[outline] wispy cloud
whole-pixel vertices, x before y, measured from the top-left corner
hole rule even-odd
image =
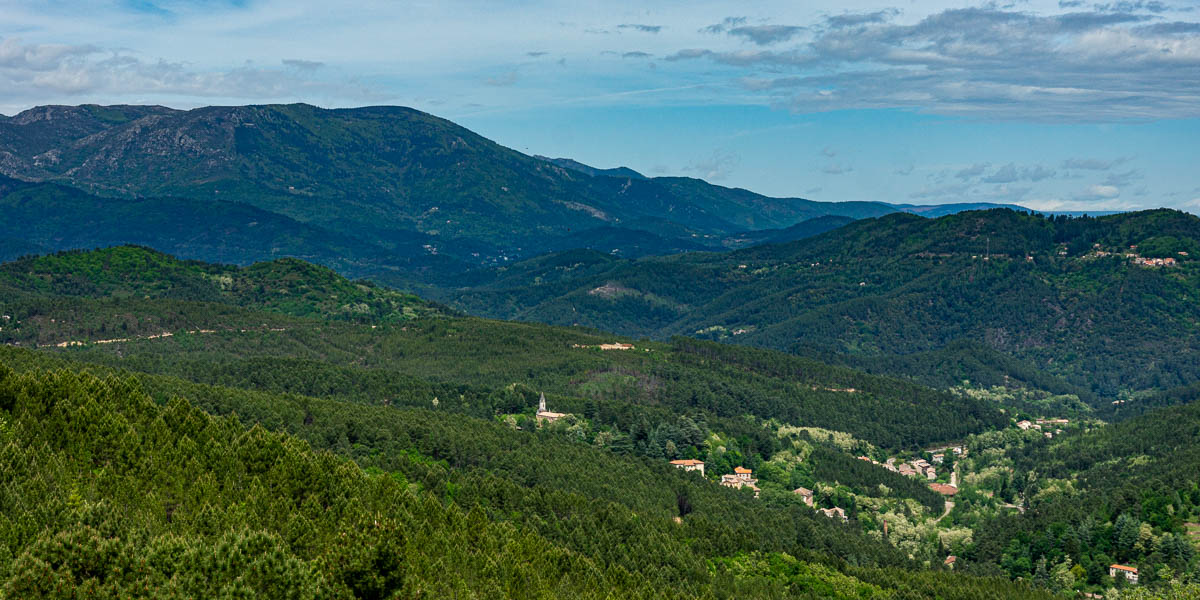
[[[629,29],[645,33],[658,34],[664,27],[660,25],[634,24],[622,24],[617,26],[620,29]]]
[[[873,24],[883,23],[899,14],[899,10],[894,8],[891,8],[877,11],[864,13],[850,13],[828,17],[825,22],[825,25],[833,29],[841,29],[857,27]]]
[[[519,77],[517,71],[511,70],[499,75],[486,78],[484,82],[486,85],[499,87],[510,86],[516,83]]]
[[[1013,162],[1000,167],[994,172],[981,178],[980,181],[984,183],[995,183],[999,184],[1012,183],[1021,181],[1037,182],[1055,176],[1055,171],[1039,165],[1027,166],[1018,166]]]
[[[955,173],[955,177],[961,180],[966,180],[975,178],[981,176],[990,165],[987,163],[978,163],[962,169]]]
[[[749,20],[745,17],[726,17],[722,22],[704,27],[700,31],[701,33],[718,34],[727,32],[731,28],[737,27],[745,24]]]
[[[315,71],[325,66],[323,62],[299,59],[284,59],[280,62],[286,66],[294,68],[303,71]]]
[[[973,183],[957,183],[932,186],[927,186],[909,194],[909,198],[915,200],[941,203],[958,202],[1014,203],[1021,202],[1029,196],[1033,188],[1028,186],[1015,186],[1007,184],[991,185],[984,185]]]
[[[1129,186],[1134,182],[1142,179],[1145,175],[1139,170],[1135,169],[1125,170],[1127,171],[1109,173],[1102,182],[1103,185],[1118,187],[1125,187]]]
[[[1073,158],[1065,160],[1061,163],[1061,168],[1071,170],[1091,170],[1106,171],[1123,164],[1129,160],[1128,157],[1120,157],[1112,159],[1078,158]]]
[[[728,33],[733,36],[740,37],[759,45],[768,45],[787,41],[806,29],[804,27],[789,25],[758,25],[756,26],[740,26],[729,29]]]

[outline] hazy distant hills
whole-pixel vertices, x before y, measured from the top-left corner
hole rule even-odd
[[[241,264],[287,256],[305,259],[352,273],[368,271],[388,272],[387,267],[418,273],[424,270],[459,271],[467,266],[447,257],[430,254],[421,245],[430,238],[414,234],[411,240],[394,242],[390,249],[239,202],[161,197],[99,197],[65,185],[49,183],[29,183],[0,176],[0,234],[0,254],[8,259],[49,250],[103,247],[124,244],[138,244],[187,257]]]
[[[75,224],[88,230],[73,230],[53,213],[63,206],[36,202],[66,193],[27,194],[21,203],[25,213],[55,216],[39,226],[37,235],[14,237],[52,250],[106,243],[137,242],[191,258],[245,263],[281,255],[298,256],[361,274],[417,270],[433,264],[443,273],[579,246],[631,257],[728,246],[730,236],[763,241],[772,235],[746,232],[785,229],[824,215],[860,219],[904,210],[932,214],[982,205],[941,208],[890,205],[880,202],[819,202],[796,198],[775,198],[686,178],[647,178],[628,168],[596,169],[573,160],[532,157],[499,145],[444,119],[399,106],[328,110],[299,104],[200,108],[185,111],[156,106],[43,106],[0,119],[0,174],[30,182],[57,183],[84,190],[98,199],[75,202],[105,207],[95,223],[74,212]],[[109,199],[148,201],[137,208]],[[110,229],[115,212],[122,227]]]
[[[501,269],[445,297],[467,311],[491,316],[600,327],[632,335],[663,336],[679,334],[727,340],[815,355],[844,355],[850,362],[877,370],[914,373],[923,369],[896,358],[925,352],[924,362],[942,360],[935,354],[960,341],[1025,362],[1097,393],[1115,395],[1118,390],[1164,388],[1186,384],[1200,376],[1200,339],[1194,324],[1200,321],[1200,265],[1191,261],[1200,253],[1200,219],[1185,213],[1161,210],[1085,219],[1044,218],[1013,210],[967,212],[932,220],[901,213],[858,222],[807,239],[722,253],[698,253],[633,260],[576,252],[541,257]],[[1134,254],[1144,259],[1160,257],[1176,263],[1165,267],[1136,264]]]

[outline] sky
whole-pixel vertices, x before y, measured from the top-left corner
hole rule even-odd
[[[1045,210],[1123,210],[1167,206],[1200,213],[1200,0],[946,2],[638,0],[575,1],[475,0],[333,2],[308,0],[0,0],[0,114],[11,115],[39,104],[150,103],[186,109],[211,104],[302,102],[328,107],[398,104],[434,113],[524,153],[571,158],[599,167],[627,166],[651,176],[688,176],[771,195],[829,201],[872,200],[900,203],[1001,202]]]

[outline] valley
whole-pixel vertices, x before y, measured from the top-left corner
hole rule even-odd
[[[1200,219],[1166,208],[1101,216],[1041,215],[1016,206],[823,203],[521,154],[432,115],[396,107],[328,110],[302,105],[174,108],[40,106],[0,122],[0,363],[0,464],[13,484],[0,488],[0,596],[37,598],[59,589],[91,589],[117,598],[151,588],[170,598],[228,594],[265,597],[1034,598],[1194,593],[1200,489],[1198,352]]]
[[[104,381],[137,376],[122,385],[161,405],[179,402],[298,438],[374,472],[392,473],[451,507],[482,509],[488,520],[517,527],[577,553],[585,548],[532,505],[513,513],[496,493],[519,488],[545,494],[529,456],[494,455],[498,448],[524,448],[544,461],[569,461],[571,476],[554,487],[657,516],[666,526],[715,527],[721,511],[737,511],[739,545],[701,550],[746,567],[760,560],[813,571],[821,582],[847,577],[872,586],[884,581],[874,569],[913,565],[956,572],[944,589],[999,585],[1000,580],[1035,580],[1067,561],[1084,569],[1057,589],[1102,590],[1113,584],[1101,568],[1108,559],[1188,571],[1195,560],[1185,524],[1200,516],[1200,489],[1177,477],[1199,466],[1185,444],[1191,405],[1175,419],[1185,437],[1157,443],[1139,459],[1145,474],[1126,479],[1122,488],[1165,494],[1165,518],[1146,512],[1141,493],[1084,513],[1061,512],[1098,485],[1111,490],[1105,471],[1054,470],[1075,452],[1112,452],[1113,458],[1137,455],[1113,448],[1115,427],[1140,440],[1148,416],[1106,426],[1087,403],[1032,389],[945,389],[772,351],[680,337],[664,342],[629,339],[595,330],[479,319],[285,260],[239,268],[180,261],[145,248],[123,247],[26,259],[2,265],[3,361],[19,378],[60,372]],[[664,573],[674,590],[747,585],[706,574]],[[1058,536],[1046,543],[1029,535],[1047,524],[1094,540],[1091,552]],[[1125,546],[1119,534],[1131,517],[1147,523],[1153,545]],[[612,509],[561,506],[552,510],[582,524]],[[735,468],[748,470],[754,491],[718,485]],[[617,461],[621,482],[580,464]],[[705,476],[672,468],[671,460],[703,462]],[[543,393],[555,422],[539,422],[535,408]],[[944,584],[898,579],[881,590]],[[374,309],[348,312],[340,308],[352,299]],[[797,531],[791,544],[766,531]],[[624,490],[633,472],[640,482],[637,495]],[[615,522],[588,524],[586,531],[604,531]],[[704,531],[711,543],[733,534]],[[1037,594],[1033,588],[1012,588],[1005,594]],[[770,585],[786,585],[787,577],[775,574]],[[661,544],[669,529],[650,536]]]

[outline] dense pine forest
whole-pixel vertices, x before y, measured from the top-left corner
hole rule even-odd
[[[923,383],[863,365],[683,337],[654,341],[613,336],[594,329],[485,320],[294,260],[233,267],[178,260],[146,248],[119,247],[26,258],[0,266],[0,432],[5,450],[0,565],[4,597],[156,595],[160,597],[492,597],[1041,598],[1082,592],[1193,594],[1200,501],[1194,443],[1200,424],[1189,387],[1140,396],[1139,409],[1115,415],[1094,408],[1094,397],[1060,379],[1032,374],[1016,387]],[[936,484],[958,486],[950,502],[919,478],[884,466],[940,459]],[[757,493],[717,484],[735,466],[753,470]],[[1137,566],[1143,580],[1136,586],[1107,575],[1108,561]],[[545,424],[534,415],[541,394],[564,418]],[[671,467],[672,459],[704,460],[704,476]],[[1070,417],[1044,431],[1017,425],[1051,417]],[[841,509],[845,522],[821,512]]]

